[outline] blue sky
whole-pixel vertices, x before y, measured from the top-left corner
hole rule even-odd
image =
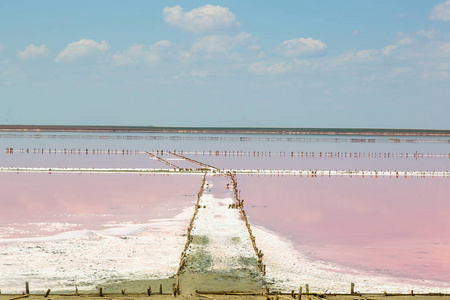
[[[450,1],[415,1],[411,0],[383,1],[348,0],[344,1],[41,1],[6,1],[0,1],[0,124],[59,124],[193,126],[225,126],[425,128],[450,129]]]

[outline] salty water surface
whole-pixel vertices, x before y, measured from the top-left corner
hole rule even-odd
[[[417,279],[440,280],[449,283],[450,261],[450,203],[447,198],[450,193],[450,178],[438,178],[352,177],[336,177],[264,176],[256,176],[240,175],[238,179],[241,191],[241,197],[245,199],[246,210],[251,222],[267,227],[295,241],[297,249],[308,254],[311,258],[333,262],[347,266],[379,273]]]

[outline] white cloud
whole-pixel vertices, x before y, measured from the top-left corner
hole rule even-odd
[[[33,59],[46,57],[48,54],[48,49],[43,43],[40,47],[33,45],[35,44],[30,44],[26,49],[22,51],[18,51],[17,54],[21,59]]]
[[[213,35],[204,37],[194,43],[192,47],[192,52],[218,53],[223,53],[228,52],[236,48],[237,46],[246,45],[252,50],[259,49],[255,44],[255,42],[250,33],[243,32],[235,36]]]
[[[386,56],[390,56],[398,47],[397,45],[388,45],[381,49],[382,54]]]
[[[339,62],[372,62],[378,60],[378,57],[379,51],[375,49],[366,49],[357,51],[353,49],[345,53],[337,58],[338,63]]]
[[[68,45],[65,49],[61,51],[55,59],[55,63],[65,63],[72,62],[79,58],[89,56],[97,55],[105,52],[110,49],[110,45],[105,41],[99,43],[93,40],[83,39],[82,40],[68,44]]]
[[[268,64],[264,62],[254,62],[249,68],[249,72],[254,74],[261,75],[276,75],[280,74],[285,73],[292,69],[292,64],[283,62]]]
[[[438,4],[434,6],[430,13],[429,18],[433,20],[435,20],[450,21],[450,0],[445,0],[447,1]]]
[[[423,29],[416,32],[416,35],[424,37],[431,40],[435,39],[436,37],[439,33],[439,31],[435,30],[425,30]]]
[[[416,41],[415,38],[408,36],[402,36],[404,37],[399,37],[396,44],[399,45],[410,45],[412,44]]]
[[[450,42],[447,42],[443,43],[440,47],[441,52],[442,52],[446,54],[450,53]]]
[[[326,51],[327,47],[325,43],[323,43],[320,39],[315,40],[311,38],[300,38],[294,39],[284,41],[276,50],[283,55],[288,56],[316,56],[323,55]]]
[[[211,74],[208,71],[204,70],[193,70],[190,72],[190,76],[191,75],[195,77],[205,78],[209,76]]]
[[[151,63],[159,61],[164,51],[166,51],[166,48],[170,47],[174,44],[168,40],[164,40],[158,42],[153,45],[148,46],[144,45],[134,45],[130,47],[125,51],[121,53],[115,53],[113,56],[113,60],[115,64],[120,65],[124,65],[135,64],[141,62]]]
[[[193,32],[197,32],[217,30],[232,28],[239,25],[234,14],[227,8],[208,4],[199,8],[195,8],[188,12],[184,12],[182,7],[179,5],[172,7],[165,7],[163,10],[164,19],[169,25]]]

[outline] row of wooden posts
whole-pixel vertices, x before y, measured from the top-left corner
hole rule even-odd
[[[241,216],[242,218],[245,222],[255,253],[258,258],[258,268],[265,277],[266,273],[266,266],[263,262],[263,257],[264,255],[262,251],[257,247],[255,237],[252,233],[251,227],[249,222],[248,221],[245,210],[244,209],[244,199],[240,199],[240,191],[238,190],[237,181],[235,174],[231,172],[227,173],[230,178],[232,182],[232,186],[234,195],[234,197],[236,201],[235,207],[237,207],[240,211]]]
[[[450,153],[445,154],[441,153],[420,153],[418,152],[412,153],[372,152],[323,152],[293,151],[289,152],[283,151],[278,152],[266,151],[236,151],[218,150],[200,151],[194,150],[196,151],[187,151],[188,154],[216,156],[252,156],[256,157],[261,156],[280,156],[303,157],[346,158],[431,158],[429,157],[438,158],[450,158]],[[184,154],[184,150],[165,151],[176,155],[180,154],[185,159]],[[157,154],[163,154],[164,150],[157,150]]]
[[[178,284],[178,282],[176,286],[174,283],[172,290],[172,293],[175,297],[180,294]],[[30,295],[30,291],[29,282],[25,282],[25,290],[22,294],[28,296],[26,295]],[[150,285],[147,290],[147,295],[150,296],[154,294],[152,291],[152,289]],[[101,286],[99,289],[99,296],[102,297],[104,296],[103,289]],[[163,293],[163,286],[161,283],[159,286],[159,294],[162,295]],[[47,289],[47,290],[44,296],[46,298],[48,297],[51,291],[51,289]],[[76,285],[75,287],[75,294],[76,296],[80,296],[80,294]],[[126,289],[122,289],[121,292],[122,295],[125,295]],[[22,297],[18,297],[14,299],[18,299]],[[1,295],[1,291],[0,289],[0,293]]]
[[[316,295],[323,299],[326,294],[310,293],[308,284],[305,284],[305,291],[303,294],[303,288],[304,287],[300,286],[297,294],[293,289],[290,293],[282,292],[269,292],[268,287],[263,294],[266,295],[266,300],[279,300],[281,295],[290,295],[294,299],[301,300],[304,294],[306,300],[310,300],[310,295]],[[251,292],[240,292],[218,291],[200,291],[196,290],[196,294],[229,295],[261,295],[261,293]],[[149,286],[146,292],[147,296],[155,295],[158,294],[163,295],[163,285],[159,283],[159,289],[158,293],[154,293],[150,285]],[[12,299],[18,299],[30,296],[30,291],[29,282],[25,282],[25,291],[23,291],[23,295]],[[355,291],[355,284],[351,282],[350,287],[350,295],[356,295],[361,297],[363,295],[360,293]],[[173,284],[171,294],[175,297],[180,294],[179,287],[175,284]],[[450,295],[438,293],[430,293],[425,295],[434,296],[448,296]],[[101,297],[104,297],[103,288],[99,287],[98,295]],[[51,289],[47,289],[44,295],[45,299],[50,295]],[[75,287],[75,296],[80,296],[77,285]],[[389,294],[391,296],[404,296],[408,294]],[[411,290],[409,296],[415,296],[414,290]],[[122,289],[120,294],[125,295],[126,289]],[[388,293],[385,291],[383,296],[388,296]],[[0,292],[1,295],[1,289]]]
[[[150,152],[144,152],[151,157],[156,159],[161,162],[175,169],[180,169],[179,167],[158,156],[157,156]]]
[[[47,154],[45,153],[52,154],[79,154],[79,155],[83,154],[89,155],[87,154],[100,155],[120,155],[118,154],[126,155],[130,155],[134,154],[136,155],[142,153],[138,150],[122,149],[121,150],[115,149],[90,149],[92,150],[87,149],[83,150],[79,148],[77,149],[61,149],[59,150],[55,149],[35,148],[31,149],[27,148],[28,149],[21,148],[17,150],[13,148],[6,148],[5,152],[9,154],[17,153],[36,154]]]
[[[190,223],[187,232],[187,238],[186,243],[184,249],[181,254],[180,262],[179,267],[177,271],[176,277],[177,281],[176,286],[179,293],[179,276],[185,266],[186,260],[187,250],[188,250],[193,238],[192,237],[191,232],[192,232],[195,219],[198,213],[200,199],[203,194],[206,181],[206,175],[207,173],[205,172],[203,177],[201,186],[200,190],[197,195],[197,199],[196,201],[194,213],[190,221]]]
[[[168,151],[166,152],[170,154],[175,157],[183,159],[194,164],[199,165],[199,166],[208,168],[213,169],[218,169],[210,165],[200,162],[184,156],[177,154],[176,151],[172,152]]]
[[[252,156],[256,157],[263,156],[287,156],[305,157],[344,158],[417,158],[450,158],[450,153],[445,154],[439,153],[421,153],[417,152],[413,153],[371,152],[317,152],[293,152],[295,151],[288,152],[282,151],[278,152],[266,151],[242,151],[211,150],[207,151],[201,151],[188,152],[189,154],[194,153],[196,156],[199,152],[203,155],[228,156]],[[50,154],[54,153],[69,154],[88,154],[90,153],[96,155],[102,154],[115,155],[120,154],[124,155],[141,154],[143,151],[126,149],[119,150],[115,149],[88,149],[82,150],[81,148],[75,149],[51,149],[39,148],[27,149],[21,148],[17,150],[11,147],[5,149],[5,153],[12,154],[16,152],[23,153],[27,153],[42,154],[46,153]],[[188,158],[183,155],[184,151],[182,150],[176,151],[152,150],[151,153],[156,152],[157,155],[164,155],[164,152],[174,155],[187,160],[195,164],[210,168],[214,168],[214,167]]]
[[[281,177],[288,176],[286,177],[297,176],[302,177],[304,176],[314,178],[328,176],[328,177],[335,176],[341,176],[339,177],[347,176],[351,178],[354,176],[357,177],[371,177],[379,178],[380,177],[384,178],[388,176],[398,178],[402,177],[407,178],[412,178],[443,177],[450,177],[450,170],[440,171],[396,171],[398,170],[390,171],[377,170],[369,171],[363,171],[365,170],[357,171],[358,170],[353,171],[347,170],[349,171],[315,170],[256,170],[256,172],[248,173],[241,173],[250,176],[254,175],[259,176]],[[233,171],[240,172],[244,170],[237,170],[237,169]],[[307,174],[303,174],[304,171]],[[334,172],[333,174],[330,172]]]

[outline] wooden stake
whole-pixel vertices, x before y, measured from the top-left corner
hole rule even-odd
[[[125,294],[126,289],[122,289],[121,291],[122,295],[126,295]]]
[[[162,294],[162,284],[160,284],[159,289],[159,294]]]
[[[44,297],[48,297],[48,296],[50,293],[51,289],[48,289]]]
[[[308,300],[309,296],[309,286],[307,283],[305,286],[306,299]]]
[[[26,282],[25,293],[25,294],[29,295],[30,294],[29,287],[29,282]]]
[[[99,296],[102,297],[103,297],[103,292],[101,287],[99,290]]]
[[[173,296],[176,297],[177,295],[176,285],[174,282],[172,287],[173,289]]]
[[[354,288],[355,284],[353,283],[351,283],[351,285],[350,294],[353,295],[354,293]]]
[[[299,287],[299,291],[298,298],[296,299],[300,300],[301,298],[302,290],[302,286]]]

